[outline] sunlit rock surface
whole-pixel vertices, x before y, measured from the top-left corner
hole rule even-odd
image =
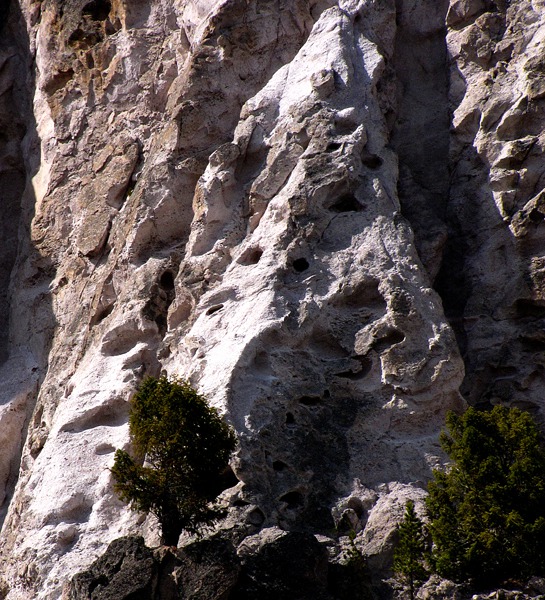
[[[149,545],[158,542],[155,524],[129,512],[115,497],[109,470],[115,448],[128,447],[128,400],[143,376],[164,373],[186,377],[222,411],[238,433],[241,445],[233,463],[233,486],[222,494],[231,511],[224,524],[238,544],[268,527],[314,534],[323,539],[355,532],[357,545],[377,570],[385,567],[395,525],[408,497],[420,502],[432,468],[444,461],[436,441],[447,410],[471,404],[504,402],[529,408],[542,419],[545,299],[543,241],[545,211],[542,157],[545,81],[541,47],[545,33],[545,3],[535,0],[400,0],[320,1],[12,0],[0,34],[0,370],[2,377],[0,412],[0,494],[2,498],[1,575],[8,599],[58,599],[72,575],[90,565],[112,540],[129,533],[143,533]]]

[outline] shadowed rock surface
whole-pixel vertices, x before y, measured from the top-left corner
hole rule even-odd
[[[328,591],[328,557],[326,548],[320,545],[313,536],[294,532],[289,533],[273,528],[251,537],[237,550],[227,539],[215,538],[195,542],[178,550],[163,548],[152,551],[146,547],[142,537],[125,537],[112,542],[103,556],[93,563],[88,570],[75,576],[70,583],[66,597],[70,600],[242,600],[260,598],[267,600],[333,600]]]
[[[110,469],[115,448],[128,448],[127,403],[144,375],[186,376],[235,427],[241,444],[233,463],[234,485],[221,495],[230,515],[218,526],[238,550],[245,539],[273,529],[329,541],[338,551],[353,533],[356,550],[366,556],[373,590],[388,571],[395,527],[408,497],[420,504],[432,469],[445,461],[436,441],[447,410],[500,403],[527,408],[543,424],[545,361],[543,151],[545,74],[542,57],[545,5],[541,0],[185,0],[12,0],[0,14],[0,298],[0,497],[2,501],[1,576],[8,600],[57,600],[73,575],[89,566],[117,538],[138,532],[151,548],[158,543],[156,524],[129,512],[113,493]]]

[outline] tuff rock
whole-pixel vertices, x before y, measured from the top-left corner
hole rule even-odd
[[[231,513],[221,526],[238,544],[271,528],[326,539],[356,533],[355,544],[380,576],[388,567],[395,526],[409,497],[420,503],[432,468],[444,462],[437,440],[446,410],[499,402],[528,408],[543,422],[545,287],[543,173],[542,158],[545,80],[541,47],[545,30],[545,2],[538,0],[152,0],[13,0],[0,11],[0,362],[0,467],[2,588],[8,599],[57,600],[74,574],[88,567],[116,537],[141,532],[151,546],[158,541],[156,525],[130,512],[114,495],[110,470],[115,448],[128,448],[127,403],[143,376],[163,373],[187,377],[235,427],[241,444],[232,465],[235,482],[221,497]]]
[[[181,549],[163,548],[153,551],[146,547],[142,537],[129,536],[113,541],[104,554],[91,565],[89,569],[75,576],[70,583],[65,596],[69,600],[175,600],[242,600],[260,598],[264,600],[286,600],[296,598],[300,600],[332,600],[327,591],[328,560],[326,548],[320,544],[312,534],[282,531],[277,528],[266,528],[258,534],[248,537],[237,549],[228,541],[219,537],[196,541],[185,546]]]

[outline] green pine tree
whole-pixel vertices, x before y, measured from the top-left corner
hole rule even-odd
[[[159,379],[149,378],[143,381],[131,402],[129,428],[135,457],[122,450],[116,450],[114,466],[111,471],[116,482],[115,489],[123,500],[129,503],[132,509],[156,515],[161,527],[162,541],[165,545],[176,545],[182,529],[197,534],[203,525],[210,524],[223,514],[213,502],[222,488],[222,477],[236,444],[234,432],[221,418],[215,409],[185,381],[169,381],[165,376]]]
[[[442,576],[461,582],[469,581],[476,587],[497,586],[509,579],[527,578],[532,575],[545,575],[545,455],[540,443],[538,430],[530,415],[519,410],[496,406],[492,411],[481,411],[471,408],[460,416],[450,412],[447,417],[447,431],[441,435],[441,444],[453,463],[447,472],[435,471],[434,478],[429,485],[429,495],[426,502],[434,546],[433,558],[436,571]]]
[[[429,554],[428,543],[424,524],[418,517],[415,510],[413,501],[409,500],[406,504],[404,519],[398,527],[399,540],[394,552],[393,570],[395,574],[408,591],[410,600],[414,600],[417,589],[428,577],[428,572],[426,567],[427,559]]]

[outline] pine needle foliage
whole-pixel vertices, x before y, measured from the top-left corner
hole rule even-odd
[[[213,502],[221,490],[221,476],[236,445],[236,438],[232,429],[222,419],[214,408],[185,381],[150,377],[143,381],[131,402],[129,425],[134,457],[122,450],[116,450],[114,466],[111,471],[115,480],[115,489],[121,499],[129,503],[133,510],[154,514],[161,525],[162,541],[165,545],[176,545],[181,532],[199,533],[203,526],[211,524],[224,514]]]
[[[545,455],[541,446],[537,427],[529,414],[515,408],[496,406],[490,411],[481,411],[471,408],[460,416],[450,412],[447,417],[447,431],[441,435],[441,444],[453,463],[447,472],[436,471],[428,489],[427,508],[430,521],[429,527],[434,543],[433,557],[436,571],[441,575],[459,582],[468,581],[478,588],[500,585],[508,580],[515,580],[535,575],[545,575]]]
[[[399,540],[394,552],[393,569],[398,580],[408,592],[410,600],[414,600],[418,587],[427,579],[429,574],[426,565],[429,558],[428,540],[424,524],[417,516],[413,501],[409,500],[406,504],[404,518],[398,528]]]

